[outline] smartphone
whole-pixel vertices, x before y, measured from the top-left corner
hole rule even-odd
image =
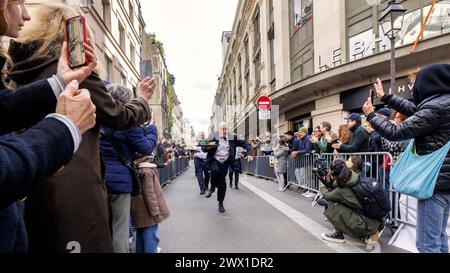
[[[369,96],[367,97],[371,98],[372,104],[374,103],[377,97],[375,92],[372,88],[369,92]]]
[[[152,77],[152,65],[150,60],[140,61],[140,76],[141,80],[144,80],[145,77]]]
[[[67,55],[69,66],[72,69],[80,67],[85,66],[87,62],[87,59],[84,44],[87,37],[86,33],[86,29],[85,18],[80,15],[66,20],[66,32],[68,48]]]

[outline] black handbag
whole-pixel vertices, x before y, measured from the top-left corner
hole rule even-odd
[[[105,130],[105,133],[102,133],[102,136],[105,136],[112,145],[117,154],[120,159],[128,168],[132,177],[132,191],[131,195],[136,196],[140,194],[142,186],[142,182],[139,175],[137,166],[131,161],[126,158],[120,145],[117,141],[113,136],[113,131],[111,130]]]

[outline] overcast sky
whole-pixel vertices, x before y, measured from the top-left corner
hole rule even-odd
[[[146,25],[146,31],[155,33],[157,37],[164,45],[167,65],[170,72],[175,75],[176,79],[175,89],[181,104],[184,116],[190,120],[196,133],[200,131],[208,131],[214,94],[218,83],[217,78],[221,75],[222,63],[222,55],[221,36],[223,31],[231,30],[237,6],[238,0],[141,0],[142,12]]]

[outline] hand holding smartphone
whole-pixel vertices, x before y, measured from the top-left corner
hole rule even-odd
[[[376,99],[376,95],[374,91],[372,90],[374,89],[370,89],[368,98],[372,99],[371,100],[372,105]]]
[[[84,43],[85,45],[87,38],[86,31],[85,18],[80,15],[66,20],[66,32],[68,47],[67,55],[69,66],[72,69],[84,66],[87,64],[87,60],[85,48]]]

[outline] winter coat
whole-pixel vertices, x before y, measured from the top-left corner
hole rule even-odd
[[[289,155],[289,147],[285,146],[279,146],[274,150],[275,164],[275,170],[274,168],[275,173],[286,173],[287,171],[287,162]]]
[[[332,202],[324,212],[325,217],[328,219],[335,229],[355,238],[359,238],[371,235],[378,231],[381,225],[381,221],[369,218],[361,214],[362,206],[351,188],[357,184],[359,180],[359,176],[353,172],[351,177],[344,188],[337,187],[332,190],[322,189],[322,194],[324,199],[330,202]]]
[[[365,153],[369,151],[369,135],[365,129],[359,124],[357,124],[351,129],[352,133],[352,135],[350,139],[348,144],[342,144],[339,150],[340,153]]]
[[[373,153],[379,152],[383,152],[382,141],[381,135],[375,131],[371,133],[373,134],[369,134],[369,152],[375,152]]]
[[[300,156],[301,155],[311,154],[313,149],[313,146],[311,142],[310,137],[311,136],[307,135],[302,138],[297,138],[294,143],[292,151],[298,151]]]
[[[368,116],[368,119],[375,130],[388,140],[395,141],[408,140],[414,138],[416,146],[416,151],[418,155],[426,155],[438,150],[447,144],[450,140],[450,65],[444,64],[430,66],[420,71],[417,76],[413,89],[413,93],[414,103],[394,95],[385,95],[382,99],[382,101],[409,118],[402,123],[398,125],[393,124],[383,117],[377,116],[373,113]],[[450,192],[450,152],[446,157],[438,177],[435,191],[440,192]]]
[[[322,136],[319,141],[314,144],[314,145],[316,149],[319,153],[319,154],[328,153],[333,153],[334,149],[331,147],[331,143],[329,143],[326,137]]]
[[[289,153],[291,153],[293,151],[294,145],[297,139],[297,138],[296,136],[292,136],[292,138],[289,142],[288,144],[289,148]]]
[[[118,152],[111,142],[109,138],[110,137],[114,138],[126,159],[131,162],[136,159],[136,153],[145,156],[151,155],[155,147],[158,136],[156,126],[151,125],[145,128],[143,127],[137,127],[128,131],[117,131],[111,132],[112,136],[107,136],[102,133],[102,136],[100,144],[100,154],[105,166],[105,174],[104,179],[108,194],[132,193],[132,175],[130,170],[121,159]],[[108,134],[108,129],[101,129],[106,134]]]
[[[100,134],[100,125],[117,130],[128,130],[150,120],[150,110],[146,101],[141,98],[133,100],[127,104],[114,100],[107,91],[101,79],[94,73],[79,85],[88,90],[92,101],[96,108],[97,125],[85,133],[79,148],[71,162],[36,189],[32,197],[27,200],[26,218],[31,252],[69,252],[68,247],[69,242],[78,242],[81,247],[81,252],[113,252],[109,225],[107,191],[102,178],[99,150]],[[12,46],[9,51],[15,64],[11,72],[11,79],[19,86],[42,79],[46,79],[56,73],[59,56],[46,55],[38,57],[30,57],[33,52],[24,52],[22,47]]]
[[[138,228],[146,228],[162,222],[170,216],[170,212],[161,189],[158,171],[156,168],[143,167],[139,169],[139,173],[142,183],[141,187],[142,191],[139,195],[132,197],[131,204],[131,216],[133,227]]]

